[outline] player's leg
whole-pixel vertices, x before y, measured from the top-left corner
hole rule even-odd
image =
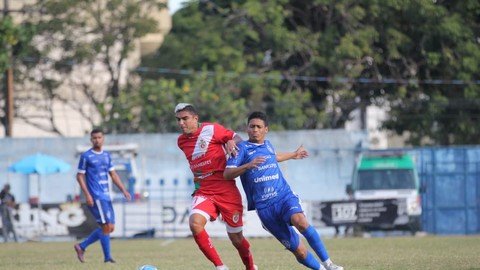
[[[114,224],[108,223],[107,224],[103,224],[101,225],[102,229],[102,232],[100,236],[100,241],[102,248],[102,249],[104,256],[104,262],[109,263],[115,263],[115,260],[112,258],[111,253],[110,233],[113,232],[114,228]]]
[[[114,231],[115,217],[112,202],[110,201],[105,201],[101,200],[96,202],[101,206],[99,208],[100,212],[102,233],[100,235],[100,241],[102,249],[104,256],[104,262],[109,263],[115,263],[111,255],[110,233]]]
[[[247,270],[253,270],[257,269],[254,263],[253,255],[250,249],[250,244],[247,239],[243,235],[243,208],[241,196],[236,186],[231,192],[220,195],[214,196],[214,202],[219,210],[226,225],[227,233],[232,243],[237,250],[241,259]]]
[[[233,232],[236,230],[230,230],[233,229],[227,227],[227,231],[229,238],[234,246],[237,250],[247,270],[256,270],[257,268],[255,264],[254,265],[253,255],[250,250],[250,244],[246,238],[243,235],[242,231],[238,232]],[[238,226],[237,228],[233,228],[234,229],[238,229]]]
[[[328,270],[343,270],[343,267],[335,265],[330,259],[327,251],[318,233],[313,226],[309,225],[304,213],[295,213],[291,215],[290,220],[291,224],[296,227],[298,231],[302,233],[302,234],[307,240],[309,244],[321,260],[322,265]]]
[[[4,240],[5,243],[8,242],[8,231],[6,226],[4,225],[8,222],[6,218],[6,214],[4,208],[5,206],[0,205],[0,213],[2,220],[2,225],[3,223],[2,229],[2,233]]]
[[[189,220],[189,226],[195,241],[199,248],[206,257],[219,269],[224,266],[217,251],[212,242],[208,234],[205,229],[205,226],[208,220],[214,220],[218,217],[217,211],[212,201],[206,197],[202,196],[195,196],[192,201],[191,210],[191,214]]]
[[[75,244],[74,246],[74,250],[76,251],[78,260],[83,263],[84,261],[84,254],[89,245],[93,244],[94,243],[99,240],[102,233],[102,228],[98,228],[91,232],[89,236],[80,243]],[[97,222],[98,223],[102,222],[101,221],[101,217],[100,213],[99,208],[96,202],[95,201],[93,206],[89,207],[90,212]]]
[[[12,234],[15,242],[18,242],[18,240],[17,236],[16,231],[13,224],[13,218],[10,213],[10,220],[9,227]]]
[[[298,262],[304,265],[310,269],[314,269],[317,270],[322,269],[319,262],[316,259],[313,254],[311,254],[301,242],[298,235],[294,229],[286,222],[283,219],[279,210],[278,215],[274,206],[265,209],[257,210],[258,216],[262,222],[262,226],[268,231],[293,254],[296,258]]]
[[[295,255],[295,256],[298,262],[302,264],[311,269],[323,269],[320,264],[315,257],[310,251],[308,251],[304,244],[299,240],[299,244],[297,249],[291,252]],[[297,238],[296,232],[293,232],[296,236]]]
[[[102,234],[102,230],[101,228],[97,228],[91,233],[90,234],[85,240],[78,244],[79,247],[84,251],[86,250],[88,246],[100,239],[100,234]]]

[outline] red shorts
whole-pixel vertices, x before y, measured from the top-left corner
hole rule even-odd
[[[197,213],[203,215],[207,220],[214,221],[220,215],[225,223],[227,224],[227,232],[232,233],[237,233],[242,231],[243,221],[242,217],[243,211],[242,198],[237,188],[227,193],[212,195],[200,194],[196,194],[193,198],[191,206],[191,214]]]

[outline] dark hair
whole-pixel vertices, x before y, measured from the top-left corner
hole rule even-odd
[[[90,134],[91,135],[95,134],[100,133],[104,134],[103,130],[100,128],[96,128],[92,129],[92,130]]]
[[[248,118],[247,123],[251,121],[249,120],[255,119],[259,119],[263,121],[266,127],[267,125],[268,127],[268,122],[267,115],[264,113],[259,111],[255,111],[250,114]]]
[[[193,114],[194,115],[198,115],[196,108],[192,105],[188,105],[186,106],[182,109],[177,111],[187,111]]]

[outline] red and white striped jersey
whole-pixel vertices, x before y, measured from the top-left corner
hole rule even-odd
[[[224,179],[223,174],[226,164],[226,153],[224,148],[224,144],[235,136],[235,132],[226,128],[219,124],[215,123],[201,123],[197,131],[191,134],[181,134],[178,138],[177,145],[184,153],[189,163],[190,168],[194,176],[194,180],[197,192],[209,195],[222,193],[222,192],[232,188],[232,184],[236,188],[234,181]]]

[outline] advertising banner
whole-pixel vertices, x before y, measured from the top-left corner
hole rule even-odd
[[[312,223],[316,226],[320,227],[323,226],[350,225],[354,224],[373,225],[387,226],[394,225],[401,225],[402,220],[409,221],[405,209],[405,200],[393,199],[381,199],[379,200],[345,201],[322,201],[312,202]]]

